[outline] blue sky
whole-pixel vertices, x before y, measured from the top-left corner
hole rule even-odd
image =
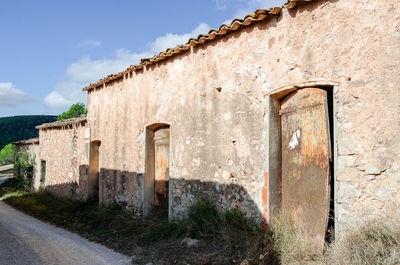
[[[136,1],[70,0],[66,1],[42,0],[35,1],[27,0],[3,0],[0,13],[0,117],[17,115],[40,114],[58,114],[77,102],[86,102],[86,93],[81,90],[84,86],[105,76],[126,69],[129,65],[138,63],[141,58],[150,57],[166,48],[185,43],[190,38],[219,26],[237,17],[241,17],[259,8],[268,8],[282,5],[284,0],[178,0],[164,1],[158,0]]]

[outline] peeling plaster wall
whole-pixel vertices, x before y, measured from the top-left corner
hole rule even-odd
[[[87,185],[88,163],[88,153],[87,144],[85,138],[85,125],[72,125],[64,128],[55,128],[41,129],[39,132],[40,148],[39,159],[46,161],[46,173],[45,188],[57,196],[78,199],[87,199]]]
[[[196,198],[205,197],[215,202],[219,208],[239,207],[249,215],[261,220],[263,210],[262,191],[264,184],[264,162],[267,158],[265,137],[267,133],[266,104],[263,95],[284,85],[314,79],[336,80],[340,85],[336,87],[334,96],[335,106],[336,175],[335,192],[336,228],[342,229],[355,220],[368,215],[390,216],[400,212],[400,123],[399,119],[400,103],[399,85],[400,81],[400,2],[381,0],[329,0],[309,3],[292,11],[284,10],[281,17],[262,22],[203,45],[137,72],[88,92],[88,119],[92,133],[91,137],[102,142],[102,179],[109,188],[103,190],[104,203],[121,202],[140,211],[143,204],[143,181],[146,126],[160,121],[171,124],[170,173],[172,189],[170,215],[179,218]],[[121,172],[129,173],[121,196],[122,177]]]

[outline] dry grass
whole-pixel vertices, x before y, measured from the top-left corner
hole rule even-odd
[[[273,225],[272,230],[273,233],[272,238],[273,249],[277,252],[282,264],[316,264],[339,265],[374,265],[381,264],[385,265],[400,264],[400,218],[372,220],[363,224],[355,225],[353,229],[349,229],[341,234],[340,238],[333,240],[331,244],[327,245],[324,254],[320,252],[318,247],[313,244],[313,242],[305,240],[299,228],[290,223],[287,218],[281,214],[277,214],[272,221]]]
[[[326,264],[338,265],[349,264],[355,265],[374,264],[400,264],[400,221],[399,217],[394,219],[378,220],[372,220],[363,225],[357,226],[357,229],[350,229],[345,232],[333,243],[328,247],[322,261]]]
[[[271,221],[272,225],[271,229],[272,233],[272,240],[273,248],[278,254],[283,265],[284,264],[298,264],[313,263],[317,261],[321,260],[322,254],[319,247],[315,245],[315,243],[310,240],[305,240],[306,237],[302,233],[301,229],[290,222],[288,217],[281,213],[278,213],[274,216],[273,216]]]

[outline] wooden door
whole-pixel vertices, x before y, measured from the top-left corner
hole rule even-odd
[[[154,202],[156,210],[160,213],[164,215],[168,215],[168,204],[169,198],[168,194],[169,186],[169,154],[170,134],[169,128],[160,128],[155,131],[154,134],[155,161],[155,170],[154,168],[155,176],[155,195]]]
[[[327,230],[329,206],[330,152],[329,124],[328,117],[327,95],[325,91],[314,88],[306,88],[294,92],[288,96],[282,101],[280,113],[281,117],[282,151],[282,208],[283,212],[289,215],[293,223],[300,226],[305,236],[310,238],[320,246],[324,246],[326,232]]]
[[[88,198],[96,200],[100,199],[99,198],[99,185],[100,163],[100,141],[94,141],[90,143],[90,149],[89,166],[88,187]]]

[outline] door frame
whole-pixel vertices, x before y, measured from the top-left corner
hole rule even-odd
[[[281,119],[279,115],[281,100],[291,93],[297,90],[307,88],[315,88],[327,91],[330,96],[327,103],[331,105],[329,116],[331,120],[330,122],[333,132],[331,136],[331,146],[333,162],[330,179],[331,187],[331,199],[336,198],[337,189],[335,188],[337,172],[337,127],[339,122],[334,114],[338,109],[336,97],[336,93],[340,87],[339,83],[328,80],[314,80],[300,83],[291,84],[275,89],[264,94],[266,105],[266,113],[264,122],[266,123],[264,137],[265,159],[263,169],[264,167],[265,182],[262,190],[266,189],[268,191],[266,195],[260,191],[261,197],[267,197],[265,206],[265,199],[261,198],[259,203],[264,205],[263,220],[269,227],[272,226],[271,219],[272,215],[281,209],[282,198],[281,189],[282,160],[281,145]],[[329,215],[334,217],[328,225],[332,226],[336,223],[337,217],[334,212],[336,202],[332,200]]]
[[[171,204],[172,188],[171,167],[172,163],[171,156],[171,135],[172,135],[170,123],[153,123],[147,126],[145,130],[145,150],[144,173],[144,178],[143,201],[143,215],[148,216],[152,212],[154,203],[155,195],[155,186],[154,188],[155,180],[155,148],[154,144],[153,137],[155,131],[160,128],[165,127],[170,129],[169,154],[169,179],[168,202],[168,217],[172,216],[171,215]]]

